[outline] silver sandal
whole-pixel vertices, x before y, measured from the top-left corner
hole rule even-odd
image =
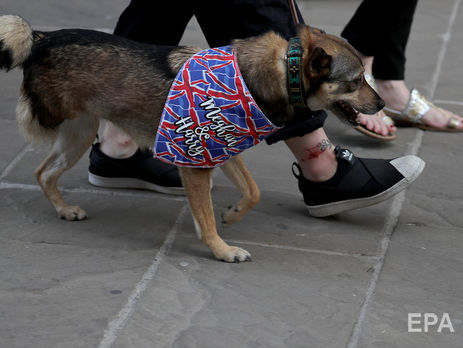
[[[393,119],[396,125],[401,126],[417,127],[424,130],[429,130],[447,132],[463,132],[463,128],[458,128],[462,121],[450,115],[446,128],[442,128],[425,125],[421,120],[424,115],[433,107],[446,115],[447,111],[438,107],[426,99],[418,90],[414,88],[411,91],[409,102],[403,111],[399,111],[391,108],[386,107],[383,109],[386,114]]]

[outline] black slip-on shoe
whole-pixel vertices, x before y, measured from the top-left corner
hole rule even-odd
[[[107,188],[122,188],[150,190],[162,193],[178,195],[185,195],[185,191],[182,184],[178,169],[176,166],[161,161],[153,157],[152,151],[138,149],[136,153],[129,158],[123,159],[114,159],[104,154],[99,147],[99,143],[95,143],[92,147],[90,154],[89,177],[89,181],[92,185]]]
[[[338,163],[338,170],[332,178],[324,182],[313,182],[303,177],[301,169],[297,163],[293,163],[292,171],[298,180],[298,185],[310,214],[316,217],[324,217],[351,210],[373,205],[388,199],[395,195],[407,187],[420,175],[424,168],[425,162],[417,156],[405,156],[390,160],[380,159],[369,159],[357,158],[350,150],[341,148],[337,145],[335,152]]]

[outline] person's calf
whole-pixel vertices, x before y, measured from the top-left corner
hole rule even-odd
[[[337,163],[334,151],[334,147],[330,140],[327,137],[322,128],[304,137],[295,137],[285,141],[295,157],[301,169],[302,174],[305,178],[315,182],[325,181],[331,178],[335,173],[337,169]]]
[[[119,128],[110,122],[106,122],[105,126],[102,133],[100,141],[100,150],[106,155],[112,158],[119,159],[132,157],[136,153],[138,149],[138,145],[124,132]]]

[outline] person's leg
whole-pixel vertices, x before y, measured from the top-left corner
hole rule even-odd
[[[386,98],[386,102],[391,107],[406,106],[410,94],[404,83],[406,57],[405,53],[418,0],[397,0],[387,1],[364,0],[353,17],[344,30],[342,35],[362,53],[367,56],[370,63],[372,75],[375,77],[379,94]],[[383,19],[379,25],[372,26],[369,21],[381,19],[376,17],[374,13],[381,13]],[[365,30],[366,26],[370,30]]]
[[[178,194],[184,194],[179,173],[175,166],[154,159],[150,150],[139,150],[138,145],[122,130],[110,122],[106,122],[98,144],[94,144],[90,154],[89,181],[94,185],[104,187],[115,187],[148,189],[163,193]],[[146,0],[132,0],[126,9],[122,12],[113,34],[141,42],[162,45],[177,46],[187,25],[193,14],[188,1],[174,2],[161,2]],[[170,21],[165,17],[171,16]]]
[[[119,128],[109,121],[104,121],[106,122],[101,135],[100,140],[100,150],[105,154],[110,157],[115,158],[128,158],[132,156],[138,149],[138,145],[124,132]]]
[[[388,35],[389,29],[387,23],[392,23],[393,30],[398,31],[395,22],[391,22],[391,17],[395,15],[394,11],[402,12],[402,8],[390,10],[396,5],[400,5],[398,0],[388,1],[365,0],[360,5],[342,32],[341,36],[347,39],[362,55],[363,61],[365,65],[365,73],[373,76],[373,64],[377,65],[373,59],[377,54],[385,45],[383,37],[391,37]],[[371,115],[359,114],[359,123],[380,134],[384,135],[396,132],[396,127],[385,122],[385,116],[384,112],[380,111],[372,117]],[[397,41],[403,41],[404,32],[399,32],[400,40]],[[401,0],[400,3],[408,3]],[[407,14],[402,17],[407,18]],[[405,36],[408,37],[407,32]]]
[[[405,54],[405,49],[407,44],[416,6],[418,0],[392,0],[388,1],[364,0],[357,9],[355,13],[340,35],[344,38],[364,56],[375,58],[373,62],[372,71],[375,78],[400,80],[404,80],[405,63],[406,59]]]
[[[206,39],[211,47],[216,47],[230,44],[233,39],[240,39],[260,35],[271,30],[277,32],[286,39],[296,36],[297,32],[290,10],[290,8],[287,0],[204,0],[195,2],[194,13],[197,18]],[[296,5],[299,23],[304,24],[304,20],[299,10]],[[211,15],[211,8],[221,15]]]
[[[396,110],[404,110],[409,102],[411,93],[404,80],[406,57],[405,52],[418,0],[399,0],[387,1],[365,0],[361,4],[352,18],[343,31],[342,36],[348,40],[355,48],[372,61],[372,73],[376,80],[377,91],[385,102],[387,107]],[[451,117],[460,121],[458,128],[463,129],[463,118],[448,111],[432,106],[427,113],[422,117],[421,122],[425,125],[445,130]],[[361,115],[361,121],[369,117]]]
[[[192,1],[184,0],[174,1],[132,0],[128,6],[120,16],[114,30],[114,35],[121,36],[135,41],[152,44],[170,46],[176,46],[180,41],[186,27],[193,15],[192,10]]]
[[[114,35],[121,36],[136,41],[159,45],[176,46],[180,41],[187,24],[193,15],[188,1],[175,2],[175,6],[172,2],[141,0],[132,0],[128,6],[120,16],[114,30]],[[108,121],[101,136],[101,151],[110,157],[119,158],[127,158],[133,155],[138,149],[138,145],[126,134],[121,129],[109,122]],[[171,16],[171,20],[166,19]]]
[[[386,116],[383,110],[381,110],[374,115],[368,115],[360,113],[358,115],[358,122],[362,125],[368,129],[378,134],[384,135],[384,136],[388,135],[393,134],[397,131],[397,129],[392,120]],[[364,65],[365,71],[365,75],[373,76],[372,70],[374,58],[370,57],[364,56],[360,53]],[[377,90],[376,84],[373,84],[373,89]]]
[[[317,217],[324,217],[350,210],[369,206],[383,201],[390,198],[408,186],[420,175],[424,167],[424,162],[416,156],[406,156],[391,160],[356,158],[354,154],[348,150],[332,144],[321,127],[303,136],[295,136],[284,140],[298,162],[293,164],[293,172],[298,180],[298,185],[310,214]],[[289,135],[290,131],[282,136]]]

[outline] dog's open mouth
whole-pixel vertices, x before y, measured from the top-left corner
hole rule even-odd
[[[347,103],[342,101],[336,101],[331,108],[335,115],[343,121],[346,121],[351,124],[356,126],[358,123],[357,119],[358,117],[358,112],[354,109]]]

